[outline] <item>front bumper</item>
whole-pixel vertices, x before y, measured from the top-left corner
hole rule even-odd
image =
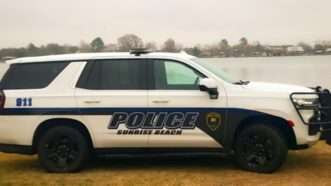
[[[291,101],[293,104],[295,108],[303,123],[308,126],[308,130],[310,136],[315,135],[320,133],[322,138],[320,139],[328,141],[326,142],[331,145],[331,95],[330,91],[326,89],[324,90],[323,91],[320,87],[313,89],[316,91],[310,93],[304,92],[300,92],[292,93],[290,96]],[[294,101],[296,96],[308,96],[311,95],[317,95],[317,102],[313,104],[307,105],[301,105]],[[308,121],[304,119],[303,112],[307,112],[305,111],[309,111],[313,113],[309,120]]]

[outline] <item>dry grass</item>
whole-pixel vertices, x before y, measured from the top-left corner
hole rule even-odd
[[[94,162],[86,169],[80,173],[72,174],[52,174],[46,173],[40,168],[36,157],[14,155],[0,154],[0,185],[102,185],[191,185],[274,185],[312,185],[316,186],[321,185],[331,185],[331,147],[321,142],[309,150],[290,152],[287,163],[277,172],[273,174],[259,174],[242,171],[237,168],[228,160],[224,158],[209,157],[191,158],[187,157],[175,158],[158,158],[146,159],[148,158],[104,159],[98,160]]]

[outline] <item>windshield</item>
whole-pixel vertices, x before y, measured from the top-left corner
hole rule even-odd
[[[239,82],[233,78],[228,74],[226,72],[221,69],[221,67],[216,64],[212,62],[208,62],[208,61],[197,58],[193,59],[192,60],[196,62],[200,65],[220,78],[226,81],[227,82],[234,84],[234,83]]]

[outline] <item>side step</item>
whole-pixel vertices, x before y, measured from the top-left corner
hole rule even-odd
[[[112,149],[95,149],[95,152],[97,156],[108,157],[180,157],[185,156],[183,157],[191,156],[189,157],[210,156],[225,156],[226,154],[224,150],[222,149],[213,149],[199,148],[195,149],[189,148],[114,148]]]

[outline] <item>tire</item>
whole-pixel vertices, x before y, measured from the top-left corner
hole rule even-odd
[[[256,124],[243,129],[237,137],[235,144],[235,158],[237,165],[243,169],[254,172],[263,173],[271,173],[275,171],[280,168],[282,164],[286,161],[288,150],[287,144],[285,139],[281,132],[277,128],[270,126],[260,124]]]
[[[62,126],[58,126],[49,129],[42,135],[38,144],[37,149],[39,160],[41,164],[48,172],[61,173],[76,172],[82,169],[82,168],[89,157],[90,151],[88,141],[84,135],[78,130],[71,127]]]

